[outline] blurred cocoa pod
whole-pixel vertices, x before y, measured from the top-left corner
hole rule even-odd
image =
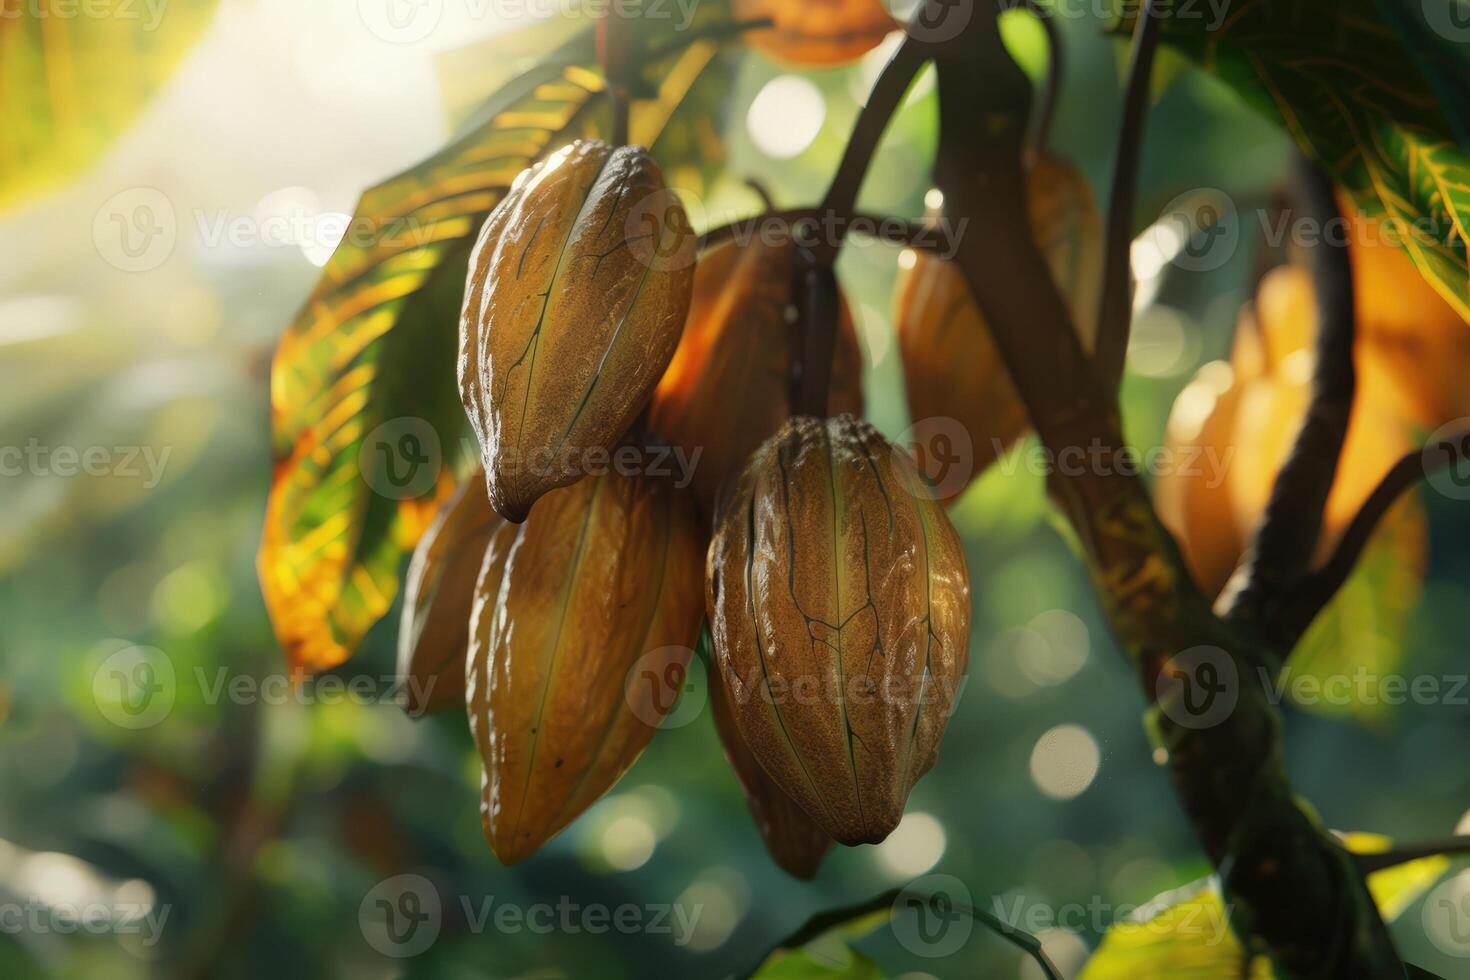
[[[1030,421],[1005,369],[989,329],[958,267],[927,250],[907,251],[895,293],[895,319],[911,418],[917,424],[926,420],[955,419],[968,433],[974,456],[969,476],[977,476],[1024,433]],[[1028,210],[1033,235],[1072,314],[1085,349],[1092,350],[1101,277],[1101,221],[1086,178],[1070,164],[1045,154],[1034,154],[1028,161]],[[964,489],[964,482],[945,482],[947,503]],[[985,234],[985,229],[969,228],[959,233]]]
[[[1211,596],[1220,590],[1243,555],[1270,498],[1277,473],[1292,449],[1310,400],[1310,385],[1315,362],[1316,305],[1309,271],[1299,266],[1283,266],[1270,270],[1259,283],[1253,315],[1242,314],[1231,363],[1215,362],[1203,366],[1176,400],[1167,426],[1167,458],[1176,463],[1158,477],[1156,489],[1161,518],[1180,539],[1185,555],[1201,587]],[[1376,335],[1362,330],[1355,339],[1356,395],[1314,562],[1325,561],[1358,510],[1391,466],[1414,447],[1414,428],[1443,424],[1418,414],[1391,366],[1381,356]],[[1360,320],[1367,311],[1358,304]]]
[[[770,18],[775,22],[771,28],[749,32],[749,43],[777,61],[800,66],[824,66],[841,64],[856,59],[878,45],[890,32],[901,28],[880,0],[804,0],[798,3],[787,0],[732,0],[732,19],[740,21]]]
[[[715,725],[727,759],[741,786],[753,818],[768,851],[778,866],[798,879],[807,880],[813,877],[832,842],[830,836],[768,776],[745,743],[735,723],[723,685],[716,676],[711,676],[708,685],[709,702]]]
[[[825,421],[805,416],[794,417],[756,451],[722,503],[707,561],[707,599],[715,661],[738,731],[767,774],[831,836],[845,845],[880,841],[898,824],[911,786],[931,767],[966,665],[970,613],[968,574],[958,536],[908,455],[858,418],[844,414]]]
[[[465,662],[477,577],[492,538],[509,526],[490,506],[482,472],[477,469],[451,498],[445,502],[415,550],[406,575],[404,603],[398,641],[397,679],[405,710],[413,716],[463,705]]]
[[[549,493],[535,505],[511,547],[497,591],[483,581],[478,598],[467,670],[466,696],[470,725],[483,761],[482,823],[492,850],[507,865],[527,857],[593,803],[632,765],[673,703],[673,694],[628,680],[635,665],[662,679],[672,670],[682,680],[702,618],[699,570],[702,542],[692,500],[663,480],[610,472]]]
[[[1406,415],[1430,431],[1451,420],[1470,417],[1470,324],[1439,294],[1395,240],[1383,222],[1358,214],[1349,199],[1341,194],[1338,206],[1348,218],[1349,253],[1352,265],[1360,349],[1370,350],[1395,382],[1395,394],[1404,399]]]
[[[683,338],[655,392],[649,426],[676,444],[693,463],[693,486],[706,514],[712,514],[720,485],[739,471],[752,452],[790,416],[788,401],[788,325],[785,319],[797,252],[790,240],[768,245],[756,239],[748,244],[726,243],[701,255],[694,279],[693,299]],[[842,301],[828,405],[830,413],[862,414],[862,357],[847,304]]]
[[[640,147],[611,147],[596,140],[574,142],[521,174],[485,222],[470,261],[460,333],[459,376],[462,397],[481,444],[491,505],[509,520],[522,522],[535,500],[550,489],[571,484],[587,472],[584,453],[612,449],[644,409],[679,340],[690,298],[696,240],[685,214],[651,157]]]

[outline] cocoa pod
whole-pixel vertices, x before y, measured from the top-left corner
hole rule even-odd
[[[482,473],[477,469],[442,507],[417,546],[408,567],[398,641],[397,680],[405,711],[414,716],[463,704],[466,651],[478,573],[491,540],[508,525],[490,506]]]
[[[753,818],[769,853],[778,866],[798,879],[810,880],[833,842],[829,835],[767,775],[740,735],[727,700],[723,684],[712,676],[708,685],[709,702],[715,726],[727,759],[741,786]]]
[[[471,257],[460,329],[459,376],[462,399],[480,440],[491,504],[510,521],[521,522],[537,498],[586,474],[585,453],[614,447],[645,407],[677,344],[691,297],[695,239],[681,204],[665,187],[660,170],[643,148],[628,146],[614,148],[596,140],[574,142],[521,174],[484,224]]]
[[[470,723],[483,763],[481,822],[493,852],[508,865],[528,856],[605,793],[635,761],[674,702],[666,690],[628,681],[635,666],[661,679],[675,671],[681,684],[702,618],[699,570],[701,538],[692,500],[665,481],[646,476],[626,476],[614,471],[548,493],[535,506],[515,537],[494,595],[489,580],[480,587],[467,666],[466,699]]]
[[[881,841],[898,823],[911,787],[931,766],[966,664],[970,613],[968,576],[959,537],[908,456],[858,418],[845,414],[825,421],[796,416],[757,450],[722,503],[707,561],[706,596],[717,670],[740,734],[767,774],[832,837],[845,844]]]
[[[731,14],[735,21],[745,21],[770,18],[773,22],[772,27],[750,32],[749,40],[752,45],[778,61],[800,66],[824,66],[841,64],[856,59],[881,43],[888,34],[900,27],[880,0],[806,0],[798,4],[785,0],[733,0]]]
[[[790,240],[768,245],[758,240],[748,244],[726,243],[701,256],[694,278],[693,298],[683,337],[654,395],[649,425],[679,447],[693,466],[693,488],[706,514],[712,514],[719,487],[741,469],[750,454],[790,416],[788,401],[788,325],[785,318],[797,253]],[[848,305],[841,302],[829,397],[829,413],[862,414],[862,358]]]
[[[895,292],[895,319],[911,417],[917,425],[927,420],[953,419],[967,431],[974,458],[967,476],[978,476],[1028,429],[1029,419],[1000,357],[999,350],[958,266],[928,251],[908,252],[913,264],[901,272]],[[1030,159],[1027,172],[1028,208],[1032,234],[1068,304],[1084,347],[1091,351],[1094,342],[1101,275],[1101,222],[1086,178],[1071,165],[1042,153]],[[967,481],[934,480],[943,486],[945,501],[957,498]]]

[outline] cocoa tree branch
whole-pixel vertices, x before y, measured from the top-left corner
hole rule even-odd
[[[861,902],[815,914],[797,930],[764,954],[754,968],[746,973],[745,977],[754,977],[762,964],[776,950],[795,950],[809,943],[835,928],[886,909],[894,909],[902,901],[928,903],[934,896],[894,888]],[[1023,951],[1037,963],[1047,980],[1061,980],[1061,974],[1047,956],[1037,938],[979,907],[957,902],[953,911],[970,916],[1000,937]]]
[[[1406,454],[1387,472],[1365,501],[1346,529],[1327,562],[1319,569],[1302,579],[1281,599],[1266,626],[1266,632],[1284,650],[1291,650],[1318,614],[1338,592],[1351,574],[1378,525],[1406,491],[1440,470],[1463,462],[1470,446],[1470,431],[1434,446],[1439,452],[1419,450]]]
[[[883,68],[858,118],[822,204],[824,211],[841,215],[852,214],[855,210],[858,194],[878,143],[914,78],[928,58],[918,45],[907,37]],[[824,246],[834,258],[837,244],[824,241]]]
[[[1056,472],[1050,484],[1080,537],[1105,613],[1139,676],[1178,796],[1207,855],[1218,870],[1235,929],[1250,950],[1270,954],[1282,970],[1294,975],[1374,978],[1403,975],[1404,968],[1351,856],[1317,824],[1294,794],[1282,758],[1280,716],[1263,686],[1274,658],[1256,637],[1215,616],[1185,567],[1176,544],[1164,529],[1133,467],[1117,465],[1126,452],[1113,393],[1089,362],[1028,228],[1021,160],[1029,99],[1028,83],[1002,46],[994,16],[976,16],[956,42],[932,45],[938,70],[941,140],[934,173],[950,213],[985,220],[989,234],[960,236],[956,258],[1037,431],[1051,453],[1096,448],[1102,464]],[[1168,684],[1181,670],[1175,659],[1189,651],[1203,651],[1223,670],[1233,671],[1234,706],[1207,725],[1185,716]]]
[[[1410,845],[1378,853],[1355,855],[1355,862],[1364,875],[1428,857],[1456,855],[1470,853],[1470,836],[1462,836],[1449,837],[1442,840]]]
[[[730,241],[745,244],[752,240],[794,240],[813,234],[820,235],[823,244],[840,248],[850,234],[857,233],[887,242],[948,255],[954,246],[946,229],[910,219],[861,213],[845,215],[819,207],[767,211],[713,228],[700,237],[700,251]],[[800,229],[804,224],[815,227],[805,231]]]
[[[1258,629],[1274,612],[1274,604],[1306,574],[1320,536],[1324,509],[1333,484],[1352,409],[1356,384],[1353,356],[1355,321],[1352,268],[1346,241],[1323,234],[1311,252],[1311,267],[1317,310],[1315,366],[1307,412],[1287,460],[1281,467],[1251,548],[1219,600],[1227,618]],[[1332,181],[1319,166],[1300,156],[1298,200],[1305,217],[1323,230],[1341,224]]]
[[[1135,26],[1116,156],[1109,194],[1105,230],[1103,279],[1101,288],[1095,361],[1098,376],[1107,390],[1116,392],[1122,380],[1131,329],[1133,294],[1130,255],[1137,180],[1154,58],[1161,20],[1156,10],[1158,0],[1146,0]]]

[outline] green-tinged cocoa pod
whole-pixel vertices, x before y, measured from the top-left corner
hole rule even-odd
[[[845,844],[881,841],[898,823],[911,787],[932,765],[967,663],[970,612],[967,568],[957,534],[909,456],[860,419],[846,414],[824,421],[802,415],[792,419],[758,449],[722,501],[707,559],[706,589],[715,661],[738,730],[766,773],[832,837]]]
[[[1030,422],[1003,364],[990,331],[958,266],[926,250],[906,251],[895,295],[895,319],[911,416],[925,471],[948,503],[1026,431]],[[1084,347],[1091,351],[1094,342],[1101,276],[1101,222],[1086,178],[1070,164],[1044,154],[1035,154],[1027,167],[1028,207],[1032,233],[1068,306]],[[956,233],[990,233],[974,229],[962,229]],[[1026,330],[1026,324],[1014,324],[1011,329]]]
[[[467,666],[466,699],[470,722],[483,762],[481,821],[493,852],[507,864],[531,854],[607,791],[634,762],[675,700],[662,687],[640,683],[643,673],[682,682],[703,615],[699,570],[702,539],[692,499],[661,479],[612,471],[545,494],[520,528],[493,596],[488,581],[480,585]]]
[[[813,877],[832,842],[831,837],[767,775],[739,733],[722,684],[712,676],[708,685],[709,701],[715,725],[727,758],[742,788],[753,818],[769,853],[781,868],[799,879],[807,880]]]
[[[483,474],[476,470],[442,507],[416,548],[407,572],[398,643],[397,677],[405,711],[415,716],[464,704],[465,662],[477,575],[493,537],[515,530],[489,504]]]
[[[696,240],[681,204],[665,186],[660,170],[645,150],[632,146],[612,147],[596,140],[574,142],[522,173],[484,223],[470,261],[460,333],[459,376],[462,397],[480,441],[491,503],[505,518],[520,523],[540,496],[588,474],[587,453],[604,453],[617,444],[644,408],[677,345],[690,301]]]
[[[693,300],[682,340],[655,392],[649,425],[675,444],[693,470],[693,486],[706,514],[711,514],[720,485],[738,472],[753,451],[788,418],[788,325],[786,320],[797,250],[789,240],[769,244],[756,240],[746,244],[726,243],[701,256],[694,280]],[[829,398],[829,412],[862,415],[861,354],[848,305],[841,303]]]

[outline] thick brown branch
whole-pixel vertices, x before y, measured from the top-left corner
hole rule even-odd
[[[1136,187],[1154,55],[1157,44],[1160,18],[1156,12],[1158,0],[1146,0],[1134,29],[1134,37],[1115,164],[1110,188],[1106,221],[1104,262],[1095,360],[1098,376],[1107,391],[1116,392],[1122,379],[1131,329],[1133,295],[1130,256]]]
[[[1258,628],[1274,614],[1274,606],[1306,573],[1319,539],[1326,502],[1331,491],[1352,408],[1356,383],[1353,356],[1355,321],[1352,270],[1346,241],[1323,234],[1310,254],[1317,307],[1316,361],[1307,412],[1289,456],[1280,471],[1250,551],[1219,601],[1229,619]],[[1332,181],[1318,166],[1301,156],[1299,201],[1305,217],[1324,230],[1340,224]]]
[[[1392,943],[1350,855],[1318,826],[1296,798],[1284,769],[1279,715],[1259,680],[1271,657],[1255,638],[1216,617],[1198,592],[1132,468],[1117,465],[1124,450],[1115,399],[1085,356],[1044,262],[1027,232],[1021,163],[1028,96],[1026,81],[1004,50],[993,18],[977,16],[957,43],[937,49],[941,142],[935,175],[950,214],[984,219],[991,234],[960,236],[956,258],[1038,433],[1052,453],[1095,446],[1112,455],[1103,465],[1056,472],[1051,484],[1078,533],[1108,617],[1154,706],[1153,716],[1179,797],[1207,854],[1219,871],[1235,929],[1252,950],[1266,952],[1290,975],[1375,979],[1404,974]],[[1232,676],[1233,705],[1207,724],[1187,716],[1168,683],[1190,668],[1187,653]]]
[[[1361,873],[1365,875],[1420,859],[1443,855],[1454,855],[1470,853],[1470,836],[1457,836],[1442,840],[1409,845],[1380,853],[1354,855],[1355,861]]]

